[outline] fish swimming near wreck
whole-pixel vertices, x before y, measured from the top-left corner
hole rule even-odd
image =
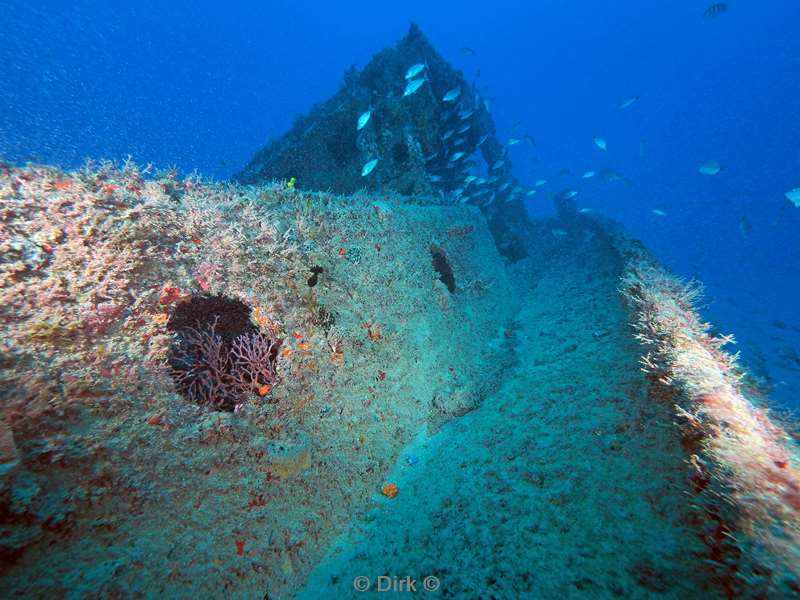
[[[716,175],[720,173],[722,169],[721,165],[716,161],[712,160],[704,163],[698,169],[699,173],[710,176]]]
[[[565,190],[561,192],[553,195],[553,198],[555,202],[570,200],[576,197],[579,193],[575,190]]]
[[[459,97],[461,93],[461,88],[457,87],[450,90],[443,96],[442,100],[445,102],[451,102],[455,100]]]
[[[640,96],[634,96],[624,100],[619,106],[620,111],[629,107],[635,103],[640,99]]]
[[[748,238],[752,231],[752,225],[746,216],[741,216],[739,224],[739,228],[741,236],[744,240]]]
[[[707,18],[713,18],[718,16],[724,13],[728,10],[728,5],[725,3],[713,3],[704,11],[703,15]]]
[[[791,202],[796,206],[794,207],[800,208],[800,187],[791,190],[785,193],[785,197]]]
[[[357,131],[363,129],[364,127],[370,119],[371,115],[371,110],[367,110],[367,111],[361,114],[358,119],[357,124]]]
[[[403,93],[403,97],[411,95],[418,91],[422,85],[426,81],[423,77],[419,79],[413,79],[409,81]]]
[[[625,177],[621,173],[614,169],[606,169],[598,173],[600,176],[607,181],[611,182],[614,181],[626,181]]]
[[[361,174],[362,177],[369,175],[373,171],[379,160],[379,159],[375,158],[365,163],[362,169]]]
[[[408,80],[416,78],[416,76],[426,68],[426,65],[423,63],[418,63],[411,66],[407,71],[405,75],[405,79]]]

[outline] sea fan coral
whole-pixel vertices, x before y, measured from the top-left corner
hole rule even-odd
[[[232,374],[238,385],[247,390],[259,390],[266,386],[273,387],[276,378],[275,369],[275,362],[280,342],[273,337],[259,331],[257,332],[243,335],[236,338],[231,345],[230,353],[233,364]]]
[[[220,411],[234,411],[237,405],[243,404],[252,394],[272,389],[276,381],[275,365],[281,341],[272,335],[258,330],[246,321],[240,326],[234,326],[229,314],[212,314],[210,324],[200,319],[195,327],[185,325],[176,330],[176,338],[169,361],[173,379],[179,392],[189,401]],[[238,301],[216,298],[204,298],[195,301],[202,305],[199,310],[201,314],[210,306],[223,307],[229,304],[235,308],[239,305]],[[240,313],[246,317],[246,306]],[[221,315],[224,324],[221,328]]]

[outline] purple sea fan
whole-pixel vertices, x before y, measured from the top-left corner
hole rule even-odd
[[[179,392],[189,401],[220,411],[234,411],[235,407],[244,403],[251,394],[263,392],[264,396],[276,382],[275,366],[280,340],[258,331],[242,333],[230,341],[215,331],[220,318],[215,317],[212,323],[204,329],[187,327],[182,329],[170,359],[173,379]]]
[[[281,342],[275,338],[260,331],[252,333],[242,334],[233,340],[230,352],[233,363],[232,374],[242,388],[257,392],[263,396],[274,386],[276,379],[275,363]]]

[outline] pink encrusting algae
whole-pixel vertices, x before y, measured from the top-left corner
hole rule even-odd
[[[757,392],[746,384],[746,373],[737,366],[737,356],[726,352],[723,347],[733,342],[732,336],[715,337],[710,334],[710,325],[701,321],[695,309],[701,290],[697,284],[679,282],[642,251],[629,246],[626,253],[628,260],[620,291],[631,309],[636,336],[646,349],[642,366],[659,384],[675,391],[675,409],[688,452],[693,492],[701,495],[712,482],[719,483],[712,493],[733,509],[736,533],[725,533],[740,551],[749,546],[749,556],[757,566],[752,573],[736,570],[736,577],[749,585],[766,575],[797,593],[800,574],[800,458],[797,445],[790,434],[767,410],[754,404]]]

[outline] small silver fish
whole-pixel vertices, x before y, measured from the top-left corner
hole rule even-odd
[[[404,89],[403,97],[411,95],[415,93],[422,85],[426,81],[423,77],[419,79],[414,79],[410,80],[406,86],[405,91]]]
[[[371,110],[368,110],[360,115],[357,122],[357,131],[362,129],[367,123],[370,119],[371,115]]]
[[[785,197],[791,202],[796,206],[794,207],[800,208],[800,187],[791,190],[785,193]]]
[[[602,171],[598,174],[608,181],[620,181],[624,179],[621,173],[613,169],[609,169]]]
[[[566,190],[554,196],[556,200],[569,200],[577,196],[578,192],[574,190]]]
[[[425,64],[421,63],[418,63],[411,66],[407,71],[405,75],[405,79],[407,80],[415,78],[425,68]]]
[[[620,110],[628,108],[640,99],[640,96],[635,96],[624,100],[619,106]]]
[[[459,113],[459,116],[460,120],[464,120],[468,119],[474,114],[474,110],[471,110]]]
[[[577,211],[581,214],[584,214],[592,212],[592,209],[590,208],[582,208]]]
[[[362,169],[361,175],[362,177],[366,176],[371,173],[377,164],[379,159],[375,158],[365,163]]]
[[[457,133],[461,134],[466,132],[470,130],[472,128],[471,127],[468,123],[457,130]]]
[[[501,160],[503,159],[497,161],[493,164],[491,168],[492,170],[496,170],[502,168],[505,164],[505,160]]]
[[[454,136],[455,131],[451,129],[445,132],[442,137],[442,140],[446,140],[450,138],[453,134]]]
[[[436,183],[436,182],[440,182],[442,179],[442,177],[437,175],[431,175],[429,178],[430,181]]]
[[[537,192],[537,190],[535,189],[531,189],[526,192],[526,196],[531,196],[536,194]]]
[[[449,158],[450,162],[454,162],[457,161],[465,155],[465,153],[463,152],[456,152]]]
[[[600,137],[594,136],[593,140],[596,146],[602,150],[605,151],[607,150],[607,144],[606,140]]]
[[[509,138],[508,141],[508,145],[510,146],[518,144],[521,140],[517,138]]]
[[[539,187],[544,186],[547,182],[547,180],[543,179],[539,179],[534,183],[534,187]]]
[[[663,216],[667,216],[667,213],[664,211],[660,209],[656,208],[651,211],[655,215],[663,217]]]
[[[591,170],[587,171],[582,175],[582,178],[591,178],[595,176],[596,174],[596,172]]]
[[[483,135],[478,141],[476,145],[479,146],[480,146],[487,140],[489,136],[487,135]]]
[[[739,227],[741,235],[744,239],[748,238],[752,231],[752,226],[748,219],[744,215],[740,219]]]
[[[718,16],[726,12],[728,8],[727,4],[721,2],[712,4],[703,13],[706,18],[713,18]]]
[[[718,162],[712,160],[704,163],[700,166],[699,171],[702,174],[712,176],[719,174],[721,172],[722,168]]]
[[[461,92],[460,86],[450,90],[443,96],[442,100],[445,102],[450,102],[456,100],[460,96]]]

